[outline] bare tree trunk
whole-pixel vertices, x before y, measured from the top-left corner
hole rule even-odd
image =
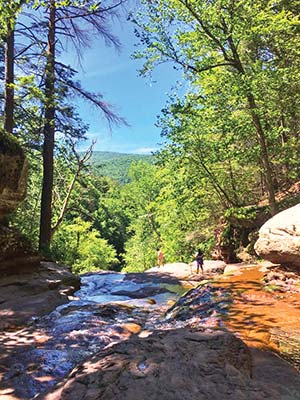
[[[48,31],[48,37],[47,60],[45,75],[45,95],[46,99],[45,104],[44,140],[43,147],[43,177],[41,203],[40,226],[39,249],[42,252],[46,252],[49,250],[51,238],[52,202],[53,182],[54,158],[55,130],[55,97],[54,99],[55,91],[55,23],[56,13],[55,0],[50,0],[50,11]]]
[[[4,110],[4,129],[9,133],[13,134],[14,120],[14,86],[13,88],[14,80],[14,32],[13,23],[11,23],[9,28],[9,32],[6,39],[5,54],[5,80],[4,97],[5,101]]]

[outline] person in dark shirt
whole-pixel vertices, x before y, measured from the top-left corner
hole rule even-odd
[[[196,253],[195,257],[197,268],[197,274],[199,273],[200,267],[203,274],[203,262],[204,264],[203,257],[203,253],[201,249],[198,249],[197,253]]]

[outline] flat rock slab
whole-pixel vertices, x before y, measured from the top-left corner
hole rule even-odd
[[[100,352],[88,361],[73,370],[65,382],[46,395],[42,395],[36,398],[42,400],[130,400],[134,399],[147,400],[205,400],[209,399],[240,400],[260,400],[264,399],[281,400],[300,400],[300,377],[297,371],[274,355],[257,351],[253,356],[246,345],[232,334],[222,331],[205,330],[201,331],[187,328],[177,330],[157,331],[147,338],[143,338],[135,336],[125,342],[119,343]]]
[[[41,262],[40,266],[29,272],[5,276],[0,279],[0,330],[7,329],[12,326],[25,324],[32,318],[38,317],[52,311],[59,305],[68,301],[68,295],[73,294],[75,290],[79,289],[80,283],[80,278],[70,272],[68,267],[49,262]]]
[[[161,267],[154,267],[147,270],[146,273],[156,273],[168,275],[179,280],[197,280],[202,279],[208,275],[218,274],[222,274],[226,266],[225,262],[216,260],[204,260],[203,270],[204,268],[204,275],[200,272],[197,276],[196,271],[196,264],[197,263],[193,262],[189,264],[183,263],[174,263],[166,264]]]

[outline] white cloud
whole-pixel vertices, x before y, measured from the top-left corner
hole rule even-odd
[[[158,150],[158,148],[152,147],[142,147],[137,149],[136,149],[132,151],[132,153],[137,154],[152,154],[150,153],[154,152]]]

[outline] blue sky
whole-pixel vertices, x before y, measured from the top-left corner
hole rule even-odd
[[[111,133],[105,121],[91,105],[81,102],[79,112],[82,119],[90,125],[89,138],[98,140],[94,150],[136,153],[148,153],[157,149],[163,140],[160,136],[160,130],[154,126],[157,116],[166,103],[168,93],[179,77],[179,73],[173,69],[172,64],[164,64],[154,71],[153,76],[155,83],[151,83],[149,79],[138,76],[138,70],[143,62],[136,60],[132,60],[131,56],[135,49],[134,44],[138,42],[133,31],[134,27],[131,22],[126,21],[126,15],[123,15],[120,22],[115,20],[112,30],[119,39],[122,46],[120,54],[114,48],[105,46],[102,39],[94,40],[90,49],[83,51],[82,69],[74,55],[68,54],[67,60],[79,73],[78,77],[86,89],[103,94],[104,100],[113,105],[115,111],[127,120],[130,126],[113,127]],[[82,144],[81,150],[88,146],[88,144]]]

